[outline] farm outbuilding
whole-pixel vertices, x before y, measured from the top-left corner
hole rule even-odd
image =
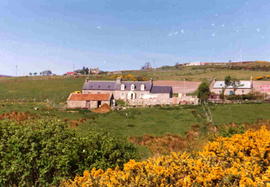
[[[77,94],[71,93],[67,101],[67,108],[72,109],[93,109],[98,108],[105,104],[109,105],[110,106],[114,106],[114,98],[112,94]]]

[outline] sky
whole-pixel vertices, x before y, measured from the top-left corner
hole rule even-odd
[[[147,62],[151,63],[153,67],[188,62],[220,62],[248,60],[270,60],[270,0],[265,0],[128,0],[0,0],[0,74],[9,75],[27,75],[31,72],[39,72],[49,69],[55,73],[60,74],[84,67],[97,67],[106,71],[130,69],[139,69]]]

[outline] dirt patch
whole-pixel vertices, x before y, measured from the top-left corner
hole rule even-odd
[[[129,141],[135,144],[144,146],[148,147],[151,152],[156,155],[157,154],[167,154],[171,152],[177,152],[185,150],[193,145],[195,141],[200,135],[199,130],[199,126],[192,126],[191,130],[187,132],[185,136],[183,137],[173,134],[169,134],[162,136],[156,136],[146,135],[138,137],[131,137],[130,136]]]
[[[133,143],[140,145],[142,145],[148,147],[150,151],[154,154],[165,154],[171,152],[176,152],[181,150],[187,146],[187,141],[179,136],[178,135],[174,135],[168,134],[166,135],[157,137],[148,135],[145,135],[141,137],[132,137],[128,139]]]
[[[0,114],[0,120],[9,119],[9,120],[22,121],[34,119],[37,117],[27,112],[9,112],[11,113],[6,113]]]
[[[101,107],[96,109],[92,110],[92,112],[97,113],[107,113],[111,111],[111,107],[107,104],[103,104]]]
[[[65,119],[64,122],[68,123],[70,128],[75,128],[79,126],[81,124],[87,121],[87,119],[83,118],[84,119],[73,120]]]

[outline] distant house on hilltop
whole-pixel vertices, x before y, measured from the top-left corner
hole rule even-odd
[[[100,69],[98,68],[90,68],[89,70],[89,74],[99,74],[100,73]]]
[[[41,74],[39,75],[44,76],[49,76],[53,75],[51,70],[46,70],[39,73]]]
[[[206,65],[206,63],[200,62],[189,62],[191,63],[186,63],[185,66],[199,66]]]
[[[63,75],[69,76],[73,76],[78,74],[75,72],[67,72]]]

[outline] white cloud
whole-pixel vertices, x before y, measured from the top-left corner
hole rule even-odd
[[[172,32],[171,32],[167,35],[170,37],[178,35],[180,33],[178,31],[174,31]]]
[[[256,31],[259,32],[262,30],[259,28],[257,28]]]
[[[97,28],[96,29],[100,30],[101,29],[103,28],[99,25],[95,27]]]

